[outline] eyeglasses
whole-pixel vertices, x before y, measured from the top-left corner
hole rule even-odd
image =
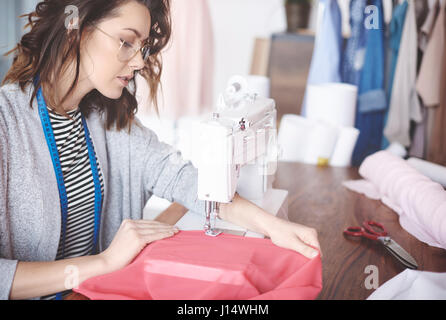
[[[114,40],[118,40],[119,42],[118,60],[122,62],[127,62],[131,60],[135,57],[138,52],[141,52],[142,58],[145,63],[148,59],[150,55],[150,48],[149,44],[146,44],[137,48],[135,46],[128,42],[124,40],[120,39],[119,40],[96,26],[93,26],[97,29]]]

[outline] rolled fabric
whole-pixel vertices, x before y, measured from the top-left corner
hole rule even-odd
[[[434,181],[439,183],[445,187],[446,187],[446,167],[427,161],[417,158],[412,157],[407,160],[409,164],[420,172],[428,177]]]
[[[380,151],[364,159],[358,173],[366,180],[347,181],[342,184],[349,189],[375,199],[379,199],[399,215],[401,226],[418,239],[432,246],[446,248],[446,192],[440,184],[433,181],[419,172],[404,160],[386,151]]]
[[[352,153],[359,135],[359,130],[352,127],[346,127],[334,126],[325,122],[312,120],[292,114],[286,114],[282,118],[279,128],[278,142],[282,150],[280,161],[302,162],[310,164],[328,165],[339,167],[345,167],[350,166]]]
[[[337,141],[332,156],[330,160],[330,166],[339,167],[347,167],[351,165],[351,157],[359,135],[359,130],[355,128],[351,127],[339,127],[339,133]]]
[[[305,159],[310,134],[315,126],[315,123],[303,117],[292,114],[287,114],[282,117],[279,128],[278,137],[278,143],[282,149],[282,153],[280,157],[280,161],[301,162]]]
[[[309,142],[307,151],[303,161],[309,164],[328,165],[336,144],[338,135],[338,130],[337,128],[322,122],[318,122],[312,131],[309,136]]]
[[[320,121],[315,121],[299,116],[291,114],[283,115],[279,128],[278,142],[283,151],[280,159],[281,161],[302,162],[310,164],[328,165],[336,144],[338,135],[339,129],[327,123]]]
[[[309,119],[317,121],[322,121],[337,126],[355,127],[355,116],[358,88],[352,85],[344,83],[324,83],[326,84],[310,85],[307,86],[306,117]]]

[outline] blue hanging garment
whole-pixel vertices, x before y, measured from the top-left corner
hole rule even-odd
[[[317,32],[313,54],[308,77],[307,84],[317,84],[333,82],[341,82],[340,68],[341,64],[342,46],[342,18],[340,9],[336,0],[321,0],[319,3],[319,10],[322,10],[321,19]],[[301,113],[304,117],[306,113],[306,95],[305,95]]]
[[[387,81],[388,85],[386,94],[387,98],[388,105],[390,104],[390,100],[392,91],[396,66],[398,58],[401,39],[406,15],[408,6],[408,2],[404,1],[396,6],[393,10],[392,19],[389,26],[390,30],[389,29],[390,33],[388,41],[388,50],[390,50],[390,58],[389,73]],[[383,136],[382,145],[382,149],[388,148],[389,143],[385,136]],[[384,128],[387,121],[388,109],[387,107],[385,114],[384,121]]]
[[[385,62],[384,39],[384,16],[382,0],[369,0],[363,23],[366,35],[364,63],[359,77],[358,100],[358,105],[356,113],[355,127],[361,131],[353,154],[352,161],[353,166],[359,166],[366,157],[380,150],[383,136],[384,122],[384,116],[387,105],[387,101],[384,86],[384,76],[385,72],[384,67]]]
[[[343,57],[343,61],[341,69],[342,81],[354,85],[359,86],[360,74],[364,64],[366,40],[366,30],[364,26],[364,20],[365,16],[364,13],[367,1],[365,0],[351,0],[350,5],[350,20],[351,34],[347,42]]]

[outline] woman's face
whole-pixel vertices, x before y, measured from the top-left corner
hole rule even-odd
[[[123,89],[127,84],[123,77],[133,77],[135,70],[143,69],[144,65],[143,57],[140,51],[127,61],[123,61],[119,54],[120,42],[123,40],[137,49],[148,39],[150,31],[151,21],[150,12],[146,6],[136,1],[131,1],[120,7],[118,16],[105,20],[96,26],[81,47],[81,52],[80,71],[89,81],[91,86],[98,90],[101,94],[111,99],[117,99],[121,97]]]

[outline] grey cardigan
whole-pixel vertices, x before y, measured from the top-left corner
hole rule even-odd
[[[18,261],[55,261],[61,229],[61,215],[58,188],[51,158],[41,124],[36,99],[34,99],[32,110],[29,105],[33,87],[30,83],[23,93],[17,84],[9,84],[0,88],[0,299],[8,299]],[[153,194],[171,201],[175,201],[196,212],[204,213],[204,201],[197,200],[197,171],[190,162],[182,160],[180,153],[169,145],[159,142],[154,132],[142,125],[138,120],[133,123],[130,134],[127,130],[105,130],[103,116],[95,110],[86,120],[105,183],[100,229],[99,250],[104,251],[111,242],[123,219],[142,219],[145,204]]]

